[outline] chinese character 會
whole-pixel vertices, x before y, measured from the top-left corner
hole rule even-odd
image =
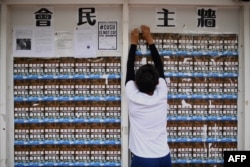
[[[216,11],[211,9],[198,9],[198,17],[199,15],[198,22],[198,27],[215,27],[216,25]]]
[[[48,9],[44,8],[41,8],[41,9],[36,12],[35,11],[36,26],[51,26],[51,21],[52,15],[51,17],[52,13],[52,11],[51,13]]]
[[[79,12],[78,15],[79,13],[78,17],[79,15],[78,25],[82,25],[83,24],[88,23],[92,26],[95,25],[96,21],[95,19],[91,20],[91,18],[95,18],[97,16],[93,15],[90,15],[95,13],[95,8],[79,8]]]
[[[162,8],[162,12],[157,12],[157,14],[163,14],[163,18],[158,18],[158,20],[163,20],[163,24],[159,25],[156,26],[161,27],[175,27],[175,25],[170,25],[169,23],[170,19],[172,21],[175,19],[168,16],[171,15],[175,14],[175,12],[170,12],[169,10]]]

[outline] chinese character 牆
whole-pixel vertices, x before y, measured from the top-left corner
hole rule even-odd
[[[95,8],[79,8],[79,12],[78,15],[79,13],[79,18],[78,25],[82,25],[83,24],[88,23],[92,26],[95,25],[96,21],[95,19],[91,20],[91,18],[95,18],[97,16],[93,15],[90,14],[96,13],[95,12]],[[85,20],[87,21],[84,21]]]
[[[211,9],[198,9],[198,17],[199,15],[198,22],[198,27],[215,27],[216,25],[216,11]]]
[[[168,10],[163,8],[162,10],[164,11],[160,12],[157,12],[157,14],[163,14],[163,18],[158,18],[158,20],[163,20],[163,22],[164,20],[163,25],[156,25],[159,27],[175,27],[175,25],[170,25],[169,22],[170,20],[174,20],[174,18],[170,18],[169,15],[171,14],[175,14],[175,12],[171,12]]]

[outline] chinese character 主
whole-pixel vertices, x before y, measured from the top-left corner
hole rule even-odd
[[[198,27],[215,27],[216,25],[216,11],[211,9],[198,9],[198,17],[199,15],[198,22]]]
[[[92,26],[95,25],[96,21],[94,18],[93,20],[91,19],[96,17],[97,16],[93,15],[95,12],[95,8],[79,8],[78,15],[79,13],[78,17],[79,15],[78,25],[82,25],[83,24],[88,23]]]
[[[163,24],[161,25],[156,25],[159,27],[175,27],[175,25],[170,25],[169,23],[170,19],[171,21],[175,19],[168,16],[171,15],[175,14],[175,12],[171,12],[168,10],[163,8],[162,10],[164,11],[161,12],[157,12],[157,14],[163,14],[163,18],[158,18],[158,20],[163,20]]]

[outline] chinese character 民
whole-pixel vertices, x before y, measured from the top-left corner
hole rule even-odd
[[[82,25],[83,24],[88,23],[92,26],[95,25],[96,21],[95,19],[91,20],[91,18],[95,18],[97,16],[93,15],[90,15],[95,13],[95,8],[79,8],[79,12],[78,15],[79,13],[79,18],[78,25]]]
[[[174,20],[174,18],[170,18],[169,15],[171,14],[175,14],[175,12],[171,12],[168,10],[163,8],[162,10],[164,11],[161,12],[157,12],[157,14],[163,14],[163,18],[158,18],[158,20],[163,20],[163,24],[161,25],[156,25],[159,27],[175,27],[175,25],[170,25],[169,22],[170,20]]]
[[[206,9],[208,10],[202,9],[198,9],[198,17],[199,15],[198,22],[198,27],[215,27],[216,25],[216,20],[215,22],[216,16],[216,11],[211,9]]]
[[[50,26],[51,24],[52,12],[51,12],[47,9],[45,8],[43,8],[41,9],[36,12],[35,11],[36,26]]]

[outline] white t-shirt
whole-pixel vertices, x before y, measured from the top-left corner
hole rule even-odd
[[[133,80],[128,81],[126,85],[126,93],[128,101],[129,116],[130,124],[129,147],[132,153],[138,156],[146,158],[159,158],[164,156],[169,153],[169,147],[167,143],[167,133],[166,128],[167,118],[166,120],[167,114],[167,93],[168,91],[166,83],[163,78],[159,78],[159,83],[156,88],[152,96],[146,94],[139,91]]]

